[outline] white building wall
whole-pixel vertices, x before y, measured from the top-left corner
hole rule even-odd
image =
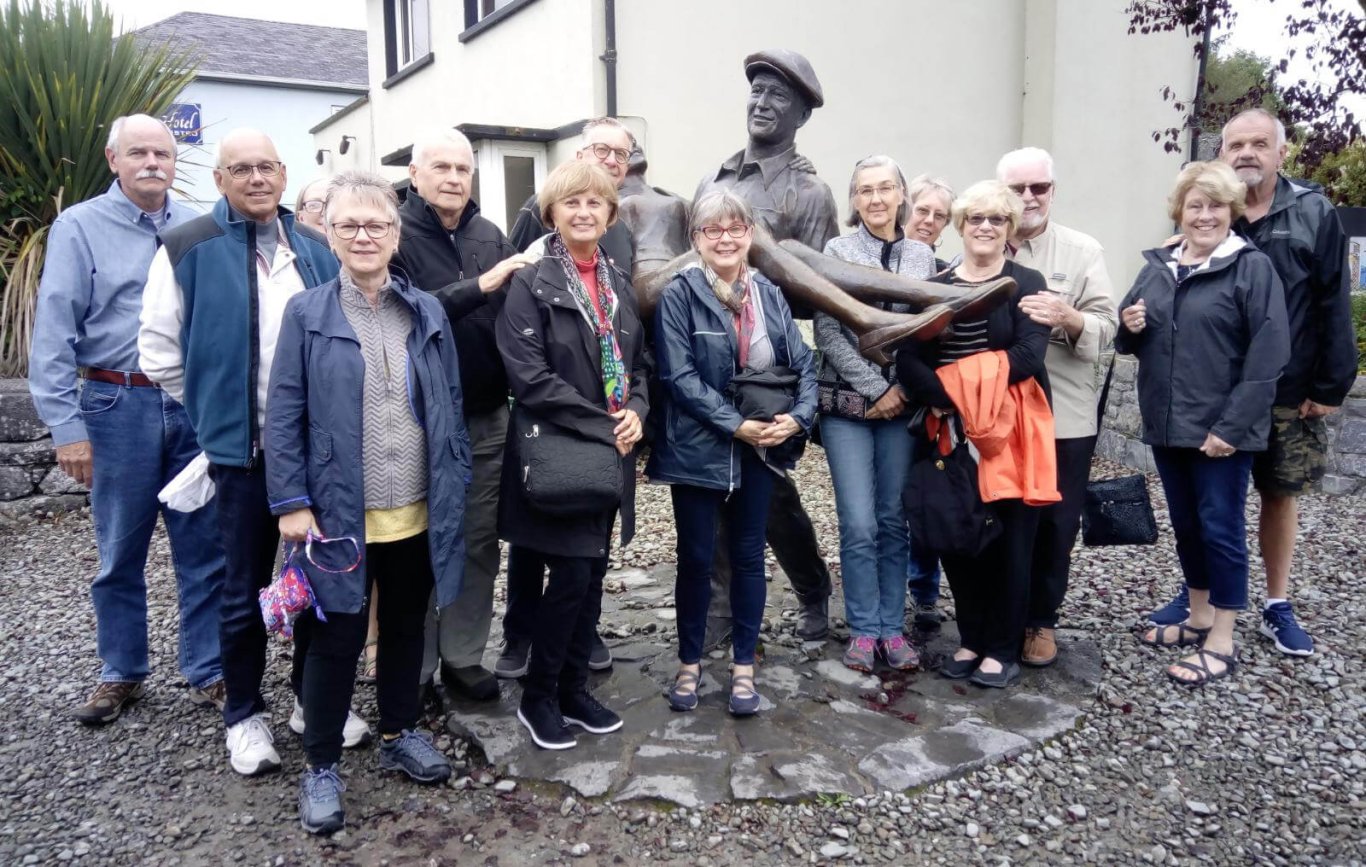
[[[291,208],[299,187],[324,171],[315,161],[316,148],[310,128],[357,97],[353,92],[308,90],[250,84],[196,80],[185,89],[176,102],[200,104],[204,144],[180,146],[175,188],[179,197],[198,210],[207,210],[219,197],[212,175],[215,149],[224,134],[238,127],[258,128],[271,136],[286,167],[288,183],[282,202]]]

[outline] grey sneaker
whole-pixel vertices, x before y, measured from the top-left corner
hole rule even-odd
[[[330,834],[340,830],[344,825],[344,811],[341,801],[341,793],[347,788],[336,772],[336,764],[313,768],[306,768],[301,777],[299,800],[299,813],[302,827],[311,834]]]
[[[851,637],[848,647],[843,655],[842,662],[845,666],[853,670],[869,673],[875,669],[876,643],[875,639],[865,636]]]
[[[609,670],[613,664],[613,657],[610,650],[605,644],[602,638],[595,631],[588,664],[589,669],[595,671]]]
[[[404,729],[397,738],[391,740],[382,738],[379,751],[379,764],[382,769],[402,771],[415,781],[427,783],[447,781],[451,773],[451,767],[447,758],[433,746],[429,735]]]
[[[507,679],[515,679],[525,676],[529,667],[529,658],[531,650],[531,642],[517,639],[505,639],[503,643],[503,649],[494,667],[495,677]]]
[[[920,662],[919,657],[914,647],[902,636],[898,635],[891,638],[880,641],[878,649],[886,662],[891,668],[899,670],[911,670],[919,667]]]

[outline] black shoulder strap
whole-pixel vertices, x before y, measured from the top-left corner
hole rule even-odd
[[[1111,387],[1113,374],[1117,353],[1112,353],[1111,360],[1107,372],[1102,390],[1097,407],[1097,433],[1103,425],[1104,415]]]

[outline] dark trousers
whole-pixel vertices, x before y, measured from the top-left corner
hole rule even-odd
[[[790,475],[779,477],[769,471],[773,478],[772,491],[766,519],[766,540],[788,579],[801,605],[818,604],[828,599],[832,591],[831,577],[817,545],[813,523],[805,511],[796,486]],[[715,547],[715,561],[712,568],[712,616],[726,617],[730,590],[732,568],[729,559],[730,547],[723,536],[727,531],[724,521],[721,528],[722,538]]]
[[[1039,508],[1039,524],[1033,552],[1033,567],[1029,600],[1030,608],[1027,626],[1053,628],[1057,625],[1059,611],[1067,590],[1072,551],[1076,541],[1089,475],[1089,470],[1097,438],[1093,435],[1086,437],[1056,439],[1057,485],[1062,498],[1059,502]]]
[[[606,557],[574,557],[543,554],[550,575],[537,607],[528,672],[523,684],[523,703],[571,695],[586,687],[591,646],[601,609],[603,582],[608,562]]]
[[[1188,588],[1209,591],[1211,605],[1217,609],[1240,610],[1246,608],[1249,565],[1246,541],[1245,506],[1254,453],[1240,451],[1223,458],[1208,457],[1195,448],[1153,447],[1154,460],[1165,492],[1179,558]]]
[[[536,630],[536,618],[544,587],[547,556],[540,552],[513,545],[509,549],[507,571],[507,601],[503,624],[504,639],[509,642],[516,641],[530,642]]]
[[[308,612],[296,622],[296,653],[303,657],[302,669],[295,667],[294,688],[304,707],[305,730],[303,741],[309,764],[314,767],[336,763],[341,757],[344,726],[353,696],[357,660],[364,646],[369,616],[370,586],[377,586],[378,647],[376,683],[380,734],[397,734],[416,725],[420,711],[420,674],[423,658],[427,609],[434,583],[427,532],[394,542],[365,545],[366,588],[364,605],[358,613],[326,612],[326,621],[319,621],[313,612]]]
[[[1023,637],[1029,602],[1032,550],[1038,527],[1040,509],[1026,505],[1019,499],[997,501],[992,504],[1002,528],[1001,535],[977,557],[942,555],[941,561],[952,590],[962,647],[1005,663],[1017,661]]]
[[[259,606],[259,591],[271,582],[279,543],[278,520],[268,509],[264,464],[245,468],[210,464],[210,475],[216,486],[215,499],[220,539],[225,559],[225,572],[220,599],[219,640],[226,699],[222,717],[228,727],[267,709],[260,688],[265,669],[268,638]],[[296,642],[293,666],[297,669],[302,665],[303,646]]]
[[[713,571],[716,549],[725,544],[732,573],[723,601],[726,615],[732,618],[733,659],[738,664],[753,665],[766,596],[764,565],[764,531],[771,513],[769,501],[779,477],[763,464],[752,448],[742,447],[740,487],[732,492],[679,484],[670,486],[677,532],[676,604],[680,662],[693,665],[701,660],[709,604],[714,600]],[[718,543],[718,523],[725,528],[724,543]]]

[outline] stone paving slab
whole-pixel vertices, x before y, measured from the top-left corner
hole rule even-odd
[[[988,690],[937,676],[936,668],[958,643],[954,624],[914,637],[928,671],[906,673],[883,669],[870,676],[851,671],[838,662],[843,647],[836,641],[803,644],[790,633],[795,602],[780,575],[772,582],[757,684],[765,700],[758,716],[738,720],[727,714],[728,662],[719,651],[704,659],[698,709],[688,714],[671,712],[664,697],[676,665],[672,602],[673,566],[651,570],[629,569],[607,575],[602,630],[617,660],[610,672],[594,675],[591,687],[601,700],[624,717],[623,730],[607,736],[578,735],[579,746],[567,752],[537,749],[514,717],[521,687],[504,680],[498,702],[478,704],[446,699],[450,730],[471,739],[502,772],[524,780],[564,785],[578,795],[619,801],[658,800],[692,808],[729,800],[795,801],[832,793],[866,795],[885,790],[903,790],[964,773],[1021,752],[1074,726],[1084,704],[1095,695],[1100,676],[1099,648],[1083,635],[1059,632],[1060,658],[1049,670],[1026,670],[1020,684],[1007,690]],[[838,596],[831,603],[832,613],[842,609]]]

